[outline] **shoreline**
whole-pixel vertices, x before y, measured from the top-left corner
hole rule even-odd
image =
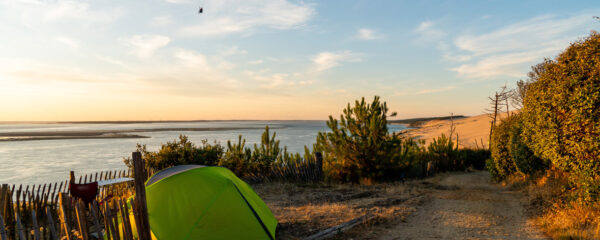
[[[244,130],[260,130],[265,128],[263,127],[206,127],[204,128],[160,128],[140,129],[118,130],[110,130],[66,131],[44,131],[22,132],[6,132],[0,133],[0,142],[26,141],[43,140],[56,140],[79,139],[105,139],[128,138],[152,138],[149,136],[134,134],[128,134],[131,133],[156,132],[175,131],[221,131]],[[282,126],[278,127],[269,127],[269,129],[283,129],[288,127],[286,126]]]

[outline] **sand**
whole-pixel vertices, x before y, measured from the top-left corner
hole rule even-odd
[[[425,139],[427,144],[431,143],[434,138],[436,138],[442,134],[449,135],[452,121],[455,127],[455,133],[452,139],[456,139],[456,133],[458,134],[459,144],[459,148],[482,148],[482,144],[487,148],[489,140],[490,123],[491,119],[487,114],[475,116],[452,120],[434,120],[426,122],[418,128],[406,130],[403,133],[407,136],[413,137],[417,139]]]

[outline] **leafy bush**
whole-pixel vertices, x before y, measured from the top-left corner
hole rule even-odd
[[[523,139],[536,155],[551,162],[556,168],[570,173],[570,180],[575,193],[586,201],[597,200],[600,195],[600,34],[594,32],[587,39],[574,43],[554,60],[548,60],[544,63],[536,81],[529,86],[524,100],[523,115]]]
[[[510,175],[516,172],[516,166],[512,158],[510,150],[510,133],[512,125],[516,122],[515,117],[512,116],[506,119],[505,119],[497,126],[493,128],[490,148],[491,152],[491,157],[493,160],[495,166],[496,167],[492,169],[497,172],[496,179],[504,179]]]
[[[463,156],[462,157],[464,160],[463,167],[473,167],[473,168],[478,170],[482,170],[486,168],[486,162],[491,156],[490,151],[486,149],[471,149],[465,148],[467,149],[459,149],[459,154]]]
[[[137,144],[136,150],[142,153],[142,158],[145,162],[146,166],[156,170],[159,170],[177,165],[193,164],[204,165],[217,165],[223,153],[224,149],[219,143],[210,144],[207,140],[202,140],[202,145],[198,146],[189,141],[187,136],[180,135],[178,140],[176,140],[162,144],[160,149],[156,152],[148,151],[146,145]],[[125,158],[124,161],[127,166],[131,168],[132,166],[132,162],[130,158]]]
[[[436,138],[431,142],[427,148],[427,152],[429,155],[430,160],[434,162],[435,171],[445,171],[458,170],[459,167],[464,165],[464,160],[459,153],[458,149],[458,145],[449,137],[442,133],[439,137]]]
[[[521,134],[523,130],[523,124],[521,118],[521,114],[513,116],[515,118],[513,123],[510,127],[509,134],[509,148],[510,156],[515,164],[516,170],[521,173],[528,175],[543,170],[547,169],[547,164],[541,159],[536,156],[532,152],[522,139]]]

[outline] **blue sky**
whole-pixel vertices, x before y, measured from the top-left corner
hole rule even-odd
[[[0,3],[0,101],[0,121],[210,119],[326,119],[328,115],[338,116],[347,103],[364,96],[380,95],[401,118],[454,114],[477,115],[487,106],[486,98],[504,83],[511,84],[525,77],[531,65],[555,56],[572,42],[586,36],[600,25],[592,16],[600,16],[600,1],[272,1],[146,0],[142,1],[6,0]],[[199,6],[204,8],[204,14],[196,14]]]

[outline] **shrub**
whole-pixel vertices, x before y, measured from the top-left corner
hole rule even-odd
[[[536,156],[532,152],[522,139],[521,134],[523,130],[523,125],[520,114],[514,116],[514,123],[510,126],[509,135],[509,148],[510,156],[515,164],[516,170],[521,173],[528,175],[543,170],[547,169],[547,164],[541,159]]]
[[[206,165],[217,165],[223,153],[224,149],[219,143],[210,144],[207,140],[202,140],[202,145],[198,146],[189,141],[187,136],[183,135],[179,135],[179,140],[175,140],[161,145],[160,149],[156,152],[148,151],[146,145],[137,144],[136,151],[141,152],[142,158],[145,162],[146,166],[155,170],[159,170],[177,165],[191,164]],[[124,161],[129,168],[132,168],[132,162],[130,158],[125,158]]]
[[[571,45],[554,60],[547,60],[539,74],[536,82],[532,83],[527,91],[524,101],[523,114],[523,139],[536,155],[551,162],[557,168],[570,173],[570,179],[574,192],[585,201],[597,200],[600,192],[600,34],[594,32],[589,37]]]
[[[458,170],[459,167],[464,165],[463,163],[464,159],[462,157],[459,153],[458,149],[458,145],[449,137],[442,133],[439,137],[435,138],[429,145],[427,148],[427,152],[429,155],[430,161],[433,161],[435,167],[435,171],[443,171]]]
[[[339,121],[330,116],[327,125],[331,131],[329,132],[318,132],[316,148],[324,153],[324,169],[327,173],[330,179],[357,183],[362,179],[381,178],[383,174],[379,171],[387,164],[383,163],[390,160],[387,150],[387,145],[388,133],[386,116],[388,109],[385,102],[380,102],[380,97],[376,96],[371,104],[366,103],[364,96],[361,101],[356,101],[352,108],[349,102],[346,109],[344,109]]]
[[[512,126],[516,120],[514,116],[508,118],[503,120],[499,125],[494,127],[493,129],[490,148],[491,152],[491,157],[493,160],[495,166],[494,170],[497,172],[496,179],[504,179],[510,175],[516,172],[516,167],[511,155],[510,150],[510,131]]]
[[[465,161],[463,166],[465,167],[469,167],[470,166],[478,170],[482,170],[486,168],[486,161],[491,158],[490,151],[486,149],[471,149],[465,148],[467,149],[459,149],[459,153]]]

